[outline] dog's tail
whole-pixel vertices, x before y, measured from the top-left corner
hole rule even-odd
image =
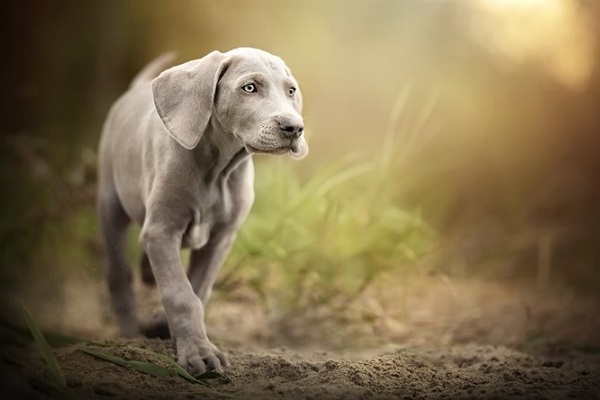
[[[131,88],[135,87],[143,83],[150,81],[160,74],[164,70],[172,63],[176,56],[176,52],[168,52],[161,55],[152,61],[143,68],[135,77],[132,81],[130,85]]]

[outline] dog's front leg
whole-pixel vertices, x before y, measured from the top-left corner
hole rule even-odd
[[[209,368],[219,370],[228,365],[227,356],[210,342],[206,333],[203,304],[196,295],[183,269],[179,252],[182,232],[174,232],[162,225],[147,223],[142,230],[141,241],[150,262],[159,290],[169,326],[170,332],[176,343],[178,362],[192,374],[201,374]]]
[[[236,235],[234,230],[222,229],[212,235],[208,243],[203,247],[191,252],[189,263],[188,276],[194,291],[201,300],[205,308],[211,296],[213,286],[218,274],[220,268],[230,251],[235,239]]]

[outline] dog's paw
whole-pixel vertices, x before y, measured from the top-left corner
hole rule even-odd
[[[209,370],[214,370],[221,372],[230,365],[226,354],[220,350],[207,339],[193,338],[189,338],[186,340],[180,339],[176,340],[178,362],[192,375],[197,376],[202,374]]]

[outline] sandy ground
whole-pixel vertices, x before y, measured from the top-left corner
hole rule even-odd
[[[169,378],[157,378],[104,361],[82,352],[75,346],[58,349],[55,354],[65,374],[67,383],[76,399],[189,399],[193,398],[236,399],[436,399],[479,398],[502,399],[600,399],[600,358],[573,354],[550,357],[532,356],[500,346],[466,345],[437,348],[405,348],[381,352],[377,355],[349,358],[326,352],[300,353],[283,348],[259,351],[229,349],[232,363],[226,374],[230,382],[211,381],[210,388],[188,382],[174,373]],[[43,398],[60,397],[29,377],[26,383],[13,380],[8,384],[4,384],[6,398]],[[149,361],[157,361],[130,348],[122,348],[123,342],[101,349],[110,354]],[[174,351],[171,343],[158,340],[137,340],[126,345],[170,352]],[[32,360],[38,370],[42,368],[41,362]]]
[[[243,291],[224,298],[216,298],[208,314],[209,335],[230,354],[232,366],[224,372],[229,381],[210,380],[210,388],[188,382],[173,371],[169,377],[158,378],[104,361],[81,351],[78,344],[55,348],[54,352],[74,399],[191,399],[195,398],[272,399],[478,399],[600,399],[600,324],[596,299],[557,289],[533,290],[530,286],[473,280],[453,281],[443,276],[428,276],[411,282],[409,287],[391,278],[384,281],[396,290],[374,287],[341,319],[311,320],[308,315],[284,318],[272,315],[259,306],[255,297]],[[114,339],[114,325],[103,301],[86,306],[87,314],[73,306],[71,295],[81,299],[88,298],[93,290],[80,284],[78,288],[88,294],[66,292],[62,315],[75,318],[40,320],[44,327],[95,340],[113,337],[101,351],[126,358],[161,363],[135,348],[143,348],[174,355],[172,341],[142,339],[126,341]],[[45,366],[35,345],[29,342],[2,351],[0,399],[61,398],[44,382]],[[39,315],[55,315],[42,308],[38,308]]]

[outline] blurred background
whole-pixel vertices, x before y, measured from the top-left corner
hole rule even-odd
[[[217,297],[221,327],[239,326],[268,343],[303,343],[311,340],[305,326],[324,326],[319,342],[355,328],[364,336],[402,344],[421,338],[438,343],[469,341],[524,343],[556,340],[597,345],[600,328],[597,312],[600,268],[600,3],[594,0],[345,2],[109,0],[98,2],[10,2],[1,18],[4,59],[2,66],[0,161],[1,165],[0,272],[4,309],[20,301],[28,305],[44,327],[72,334],[102,337],[111,321],[102,280],[103,258],[94,206],[97,146],[101,125],[110,105],[127,87],[133,76],[148,62],[165,51],[178,51],[178,63],[241,46],[258,47],[283,57],[300,83],[305,103],[304,113],[311,153],[304,161],[255,156],[257,202],[222,272]],[[135,229],[131,239],[131,259],[137,267],[139,253]],[[259,323],[244,320],[249,314]]]

